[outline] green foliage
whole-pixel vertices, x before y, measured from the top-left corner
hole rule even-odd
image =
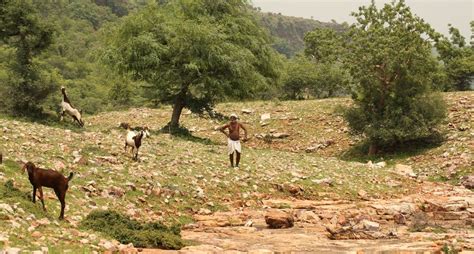
[[[103,54],[106,61],[116,67],[120,72],[131,76],[134,80],[145,81],[149,84],[149,93],[161,102],[174,104],[171,125],[177,128],[182,109],[186,107],[195,112],[209,111],[217,101],[221,101],[227,98],[249,98],[275,84],[278,77],[279,58],[269,45],[269,38],[252,17],[245,0],[219,1],[200,0],[196,1],[183,0],[170,2],[159,6],[151,5],[135,14],[126,17],[123,23],[109,35],[107,43],[111,47]]]
[[[350,86],[350,77],[346,71],[338,64],[324,63],[317,63],[301,55],[290,60],[287,64],[287,71],[285,76],[283,79],[283,89],[286,99],[302,99],[310,97],[317,98],[323,98],[347,94]]]
[[[474,48],[467,45],[464,37],[460,33],[458,29],[449,25],[449,31],[451,38],[449,39],[444,37],[437,42],[435,46],[439,54],[439,58],[444,64],[444,70],[447,76],[446,79],[446,85],[442,88],[445,90],[467,90],[472,89],[472,85],[474,78]],[[474,22],[471,22],[471,26],[474,26]]]
[[[354,106],[346,111],[345,116],[352,133],[366,137],[371,145],[368,153],[375,153],[378,147],[402,142],[429,136],[445,116],[445,104],[441,97],[432,93],[438,64],[431,54],[430,38],[437,39],[438,35],[421,19],[413,15],[403,1],[397,1],[386,5],[378,10],[374,2],[369,6],[360,7],[358,12],[353,14],[358,22],[351,27],[348,37],[351,40],[344,40],[344,44],[347,49],[341,59],[351,74],[355,82],[353,98]]]
[[[134,247],[147,248],[179,249],[185,246],[180,236],[180,230],[178,226],[168,227],[158,223],[140,223],[114,211],[109,210],[105,211],[96,210],[91,212],[81,223],[81,227],[94,230],[105,234],[115,239],[124,244],[133,243]]]
[[[304,38],[305,46],[304,54],[317,62],[328,63],[334,63],[342,52],[343,51],[342,44],[342,36],[335,31],[331,29],[323,28],[318,28],[306,34]]]
[[[0,3],[0,22],[2,25],[0,32],[0,39],[8,45],[15,49],[16,60],[9,64],[7,72],[8,78],[4,81],[6,84],[0,92],[2,92],[1,97],[6,99],[2,102],[5,108],[11,113],[17,115],[23,115],[36,116],[41,113],[42,109],[40,104],[52,91],[56,86],[52,83],[44,82],[42,70],[34,61],[34,57],[38,55],[48,47],[52,42],[54,30],[52,26],[41,20],[39,14],[31,3],[27,1],[19,1],[7,0]]]

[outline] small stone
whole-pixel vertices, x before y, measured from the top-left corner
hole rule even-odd
[[[416,175],[413,171],[411,166],[402,164],[396,164],[395,167],[395,172],[400,175],[412,177],[416,177]]]
[[[208,215],[212,214],[212,211],[208,209],[204,208],[200,208],[200,211],[199,209],[198,214],[204,215]]]
[[[313,183],[318,184],[323,184],[332,185],[333,180],[330,178],[324,178],[322,179],[316,179],[312,180]]]
[[[363,220],[361,223],[363,224],[365,230],[372,231],[377,231],[381,228],[380,227],[379,223],[367,220]]]
[[[30,235],[35,238],[40,238],[42,235],[39,231],[35,231]]]
[[[8,248],[5,253],[8,254],[19,254],[21,251],[21,249],[19,248]]]
[[[270,136],[273,138],[281,139],[286,138],[290,136],[288,133],[272,133]]]
[[[262,114],[261,117],[261,121],[263,122],[267,120],[270,120],[271,118],[271,117],[270,113],[264,113],[266,114]]]
[[[242,109],[242,113],[247,114],[252,114],[253,112],[253,110],[251,109],[245,108],[247,109]]]
[[[6,204],[0,204],[0,211],[5,211],[9,213],[13,213],[14,212],[13,209],[10,205]]]

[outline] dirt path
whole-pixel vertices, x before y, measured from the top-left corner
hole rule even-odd
[[[196,246],[187,247],[178,253],[239,253],[243,252],[254,253],[288,253],[293,252],[324,253],[430,253],[438,251],[445,245],[452,249],[474,251],[474,193],[464,188],[442,184],[424,183],[417,193],[399,199],[356,201],[319,201],[297,200],[263,200],[261,208],[240,208],[227,212],[219,212],[212,214],[195,216],[196,223],[188,226],[182,233],[183,238],[195,242]],[[279,209],[293,215],[295,220],[294,227],[287,229],[267,229],[264,217],[267,211],[273,209]],[[144,250],[145,253],[174,253],[160,251]],[[370,227],[363,227],[367,222]]]

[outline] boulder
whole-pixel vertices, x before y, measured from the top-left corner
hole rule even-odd
[[[464,176],[462,179],[461,184],[465,187],[469,189],[474,189],[474,175],[469,175],[471,176]]]
[[[276,229],[281,228],[288,228],[293,227],[294,223],[294,219],[292,215],[286,212],[279,210],[270,210],[272,211],[268,211],[265,215],[265,221],[269,227],[270,228]]]

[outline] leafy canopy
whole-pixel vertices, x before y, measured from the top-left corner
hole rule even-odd
[[[443,37],[435,45],[439,55],[439,59],[444,63],[444,70],[447,76],[447,83],[444,88],[444,90],[467,90],[471,88],[471,84],[474,79],[474,46],[468,46],[464,37],[463,37],[458,29],[449,25],[449,29],[450,39]],[[474,22],[471,22],[471,26],[474,30]]]
[[[375,153],[379,146],[397,143],[428,136],[432,133],[434,127],[443,119],[445,112],[444,102],[432,93],[438,64],[431,54],[432,40],[438,40],[439,36],[431,27],[420,18],[412,14],[409,7],[401,0],[386,4],[379,10],[373,0],[371,5],[360,7],[358,11],[353,14],[357,21],[350,29],[347,40],[343,40],[346,50],[342,60],[354,79],[355,85],[353,97],[355,106],[347,110],[346,118],[353,133],[365,136],[371,145],[369,153]]]
[[[52,43],[54,28],[42,21],[34,6],[28,1],[20,0],[22,1],[5,0],[0,2],[0,24],[2,24],[0,31],[0,40],[15,49],[16,60],[9,66],[10,76],[6,86],[1,88],[2,97],[6,99],[2,102],[9,111],[14,114],[34,116],[42,112],[40,104],[54,89],[54,84],[47,82],[41,82],[41,72],[32,60]]]
[[[179,116],[184,106],[195,112],[209,111],[216,102],[229,98],[247,98],[263,91],[273,84],[278,75],[279,62],[273,49],[269,46],[270,42],[268,35],[261,29],[251,15],[247,1],[243,0],[180,0],[150,6],[139,12],[128,17],[109,37],[109,48],[104,57],[123,74],[129,75],[134,79],[148,82],[149,96],[165,103],[173,103],[174,109],[171,124],[176,127],[179,123]]]

